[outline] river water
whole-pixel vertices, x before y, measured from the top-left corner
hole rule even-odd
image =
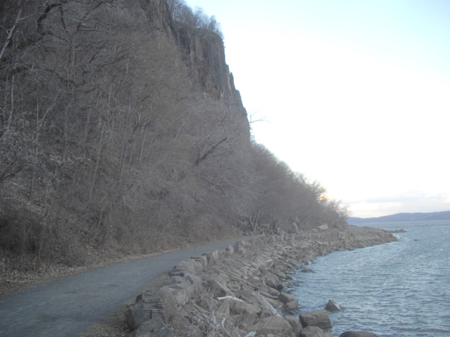
[[[293,275],[294,283],[300,281],[299,285],[293,287],[293,294],[299,300],[300,312],[307,312],[323,309],[330,298],[346,309],[342,312],[329,314],[334,326],[328,331],[335,337],[348,330],[373,332],[379,336],[430,336],[437,337],[450,336],[450,220],[436,221],[383,223],[367,224],[367,226],[392,230],[405,229],[406,233],[395,233],[399,241],[350,251],[336,252],[318,258],[307,267],[315,273],[302,273],[298,271]]]

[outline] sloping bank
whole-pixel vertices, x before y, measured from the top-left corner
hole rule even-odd
[[[310,315],[303,313],[299,317],[288,315],[293,310],[298,309],[298,301],[290,294],[282,291],[287,285],[288,273],[302,264],[313,260],[318,256],[341,250],[348,250],[395,241],[395,236],[390,232],[378,229],[366,228],[358,231],[347,230],[343,231],[307,232],[265,236],[245,242],[241,241],[223,251],[215,251],[183,261],[174,267],[162,288],[143,293],[136,298],[136,303],[128,307],[125,313],[130,327],[133,331],[132,336],[256,336],[264,335],[285,336],[332,336],[321,330],[331,323],[324,309]]]

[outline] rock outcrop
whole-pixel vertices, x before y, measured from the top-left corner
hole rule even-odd
[[[230,72],[225,59],[225,52],[222,38],[214,32],[205,29],[192,27],[172,20],[167,2],[163,0],[140,0],[141,7],[145,12],[150,24],[154,30],[159,31],[167,37],[171,38],[176,45],[180,48],[183,58],[187,65],[192,71],[202,89],[204,94],[218,100],[224,100],[240,108],[242,114],[246,117],[246,112],[243,106],[239,91],[235,88],[233,75]]]
[[[216,251],[192,258],[175,266],[162,288],[139,295],[135,304],[130,306],[126,311],[127,322],[136,337],[146,335],[151,327],[159,326],[159,336],[171,336],[170,328],[177,334],[181,332],[190,335],[202,336],[214,331],[218,335],[248,335],[303,336],[330,336],[323,330],[332,326],[326,309],[310,313],[303,313],[298,317],[298,300],[284,290],[290,272],[303,263],[313,260],[316,256],[326,254],[336,250],[379,244],[396,240],[392,234],[386,231],[370,229],[359,232],[341,232],[335,231],[265,236],[247,241],[241,241],[223,251]]]
[[[341,310],[341,309],[333,300],[329,300],[325,308],[325,310],[332,312],[340,312]]]
[[[323,330],[318,327],[313,326],[309,326],[302,330],[301,329],[300,337],[332,337],[332,335],[327,332]]]
[[[318,310],[313,312],[301,313],[299,317],[302,325],[305,328],[309,326],[314,326],[318,327],[322,329],[328,329],[333,327],[331,326],[333,326],[327,311],[325,310]]]

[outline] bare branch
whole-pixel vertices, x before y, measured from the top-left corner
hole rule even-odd
[[[227,137],[224,138],[214,145],[206,152],[200,157],[195,160],[194,164],[197,165],[202,161],[206,159],[218,146],[227,140]]]
[[[258,118],[255,119],[255,117],[257,114],[257,112],[250,114],[249,123],[251,124],[259,122],[268,122],[268,121],[265,116]]]
[[[203,180],[204,180],[210,184],[216,187],[225,195],[227,195],[227,194],[223,188],[219,185],[213,182],[207,178],[199,175],[196,176],[200,178]]]
[[[9,31],[7,38],[0,52],[0,60],[1,60],[6,49],[6,48],[9,44],[11,39],[12,39],[13,33],[17,25],[20,20],[20,16],[22,11],[22,9],[20,9],[14,23],[12,27]]]

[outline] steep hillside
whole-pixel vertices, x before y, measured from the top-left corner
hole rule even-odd
[[[90,263],[96,256],[146,253],[229,236],[246,231],[270,230],[296,222],[299,227],[313,227],[326,223],[331,227],[345,227],[346,211],[335,201],[327,200],[322,187],[293,172],[263,147],[252,142],[246,112],[226,63],[222,38],[213,30],[202,28],[182,20],[172,6],[184,9],[184,2],[156,0],[89,0],[55,1],[7,0],[0,3],[0,87],[1,91],[0,134],[0,246],[3,253],[19,255],[30,254],[38,259],[72,265]]]

